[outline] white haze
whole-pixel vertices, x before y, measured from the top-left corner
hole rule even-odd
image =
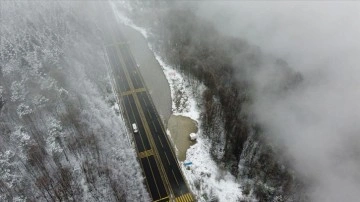
[[[207,2],[200,5],[199,14],[214,22],[219,30],[228,35],[244,38],[254,45],[258,45],[264,53],[273,55],[287,61],[291,67],[303,75],[304,80],[298,88],[281,95],[271,95],[261,91],[263,86],[271,85],[272,78],[266,74],[260,73],[256,76],[258,91],[254,105],[254,111],[259,122],[277,139],[284,143],[293,159],[294,166],[307,179],[311,179],[310,196],[311,200],[316,202],[331,201],[358,201],[360,194],[360,66],[360,2],[326,2],[322,1],[312,2],[308,1],[274,2]]]

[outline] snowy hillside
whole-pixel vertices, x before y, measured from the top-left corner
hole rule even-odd
[[[148,201],[148,194],[142,182],[142,175],[133,150],[129,145],[126,136],[127,131],[123,119],[114,109],[116,105],[106,68],[106,59],[103,52],[101,35],[97,27],[100,23],[102,9],[95,9],[91,3],[77,2],[1,1],[0,89],[0,201]]]

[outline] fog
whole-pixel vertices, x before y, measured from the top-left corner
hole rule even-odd
[[[291,68],[301,73],[304,79],[300,85],[286,93],[278,94],[266,91],[266,87],[272,85],[278,73],[268,70],[256,73],[254,79],[256,88],[253,109],[257,120],[273,138],[287,148],[293,164],[298,172],[307,179],[311,179],[310,195],[311,201],[357,201],[360,196],[360,91],[360,69],[359,65],[360,47],[360,2],[301,2],[297,1],[285,2],[207,2],[199,5],[199,15],[215,23],[218,29],[225,34],[242,38],[259,47],[263,53],[275,56],[286,60]]]

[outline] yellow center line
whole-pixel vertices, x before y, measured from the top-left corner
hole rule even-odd
[[[127,118],[129,118],[126,120],[130,120],[129,117],[127,110],[124,110],[125,113]],[[141,162],[139,162],[139,163],[142,168],[143,171],[144,169],[144,168]],[[141,136],[141,141],[144,147],[145,147],[142,137]],[[112,37],[114,37],[113,34],[112,29],[110,29],[110,30]],[[156,183],[155,182],[156,186],[156,187],[158,191],[159,196],[160,194],[158,188]],[[112,66],[110,62],[110,66],[113,73],[113,66],[112,68],[113,64]],[[137,151],[139,151],[137,146],[135,143],[135,147]],[[146,179],[146,183],[148,187],[150,187],[148,182]],[[155,178],[153,173],[152,168],[151,171],[151,172],[154,178]],[[150,165],[149,158],[148,160],[150,167],[151,168],[151,163]],[[121,59],[119,62],[121,63]],[[116,80],[115,83],[117,83]],[[120,103],[123,104],[123,102]],[[134,112],[132,111],[131,111],[132,113]],[[113,79],[115,80],[114,77]],[[117,86],[116,84],[116,86],[115,89]],[[125,79],[127,79],[126,77]],[[119,55],[118,56],[119,58]],[[109,59],[110,61],[110,58]]]
[[[134,98],[136,107],[139,113],[141,121],[143,122],[143,125],[145,129],[146,136],[148,136],[147,133],[143,118],[143,114],[142,116],[140,109],[139,111],[138,103],[136,101],[137,96],[134,94],[132,94]],[[132,90],[134,87],[130,77],[126,68],[125,69],[123,65],[123,67],[125,73],[126,79],[127,79],[129,84]],[[154,174],[153,169],[150,163],[150,161],[147,157],[147,160],[150,166],[151,173],[154,179],[154,180],[156,179]],[[160,192],[159,188],[156,182],[157,181],[154,181],[155,183],[156,188],[159,195],[159,196],[161,195]],[[118,47],[116,47],[116,49],[118,54],[119,60],[120,58],[120,50],[119,52]],[[141,133],[139,133],[141,138],[142,139]],[[143,142],[144,148],[145,146]]]
[[[135,102],[137,108],[140,116],[140,118],[143,124],[144,128],[146,132],[145,132],[148,138],[148,140],[153,144],[151,145],[155,145],[152,141],[152,140],[150,136],[151,133],[148,125],[147,120],[146,120],[141,107],[137,96],[138,95],[134,94],[133,95]],[[156,161],[156,163],[160,168],[159,164],[160,163]],[[160,173],[160,174],[163,178],[164,179],[163,173]],[[154,150],[156,150],[156,146],[153,146]],[[155,183],[157,187],[158,187],[156,183]],[[159,195],[161,195],[160,193],[159,191]],[[165,184],[164,187],[166,187]],[[156,154],[156,151],[155,152]],[[155,177],[154,178],[155,180]]]
[[[168,188],[171,193],[173,192],[169,182],[166,175],[164,174],[166,173],[162,163],[160,159],[159,161],[159,157],[156,145],[155,144],[153,141],[154,141],[150,135],[151,135],[151,131],[149,127],[149,125],[146,119],[138,97],[136,94],[132,94],[134,98],[135,104],[137,108],[145,130],[146,132],[146,134],[154,149],[155,154],[156,158],[157,156],[156,163],[160,168],[163,171],[159,173],[165,181],[168,186],[164,186],[167,192],[167,190]],[[127,68],[124,66],[123,65],[123,69],[127,78],[129,84],[132,89],[134,89],[134,87],[128,72]],[[119,54],[120,52],[117,48],[118,52]]]
[[[155,151],[154,151],[156,159],[156,163],[162,171],[160,174],[163,180],[165,180],[166,184],[168,184],[168,186],[164,185],[165,189],[166,192],[170,191],[172,194],[172,190],[169,182],[166,175],[164,174],[166,173],[164,168],[159,158],[158,152],[154,142],[153,143],[153,139],[150,137],[151,133],[149,127],[149,125],[144,115],[143,110],[139,101],[139,99],[137,95],[135,94],[131,94],[133,95],[136,107],[137,108],[142,122],[145,130],[146,131],[146,135],[151,144]],[[126,79],[128,80],[129,85],[131,89],[134,89],[134,86],[132,82],[128,71],[124,63],[123,63],[122,67],[124,71]],[[117,46],[116,49],[118,53],[118,57],[120,58],[121,53],[118,48]],[[159,189],[157,183],[155,182],[156,187],[159,194],[160,195]],[[152,167],[150,165],[152,175],[154,176],[153,173]]]
[[[176,155],[174,149],[174,147],[167,136],[166,130],[165,129],[163,125],[163,124],[159,124],[161,125],[161,129],[165,135],[166,141],[170,147],[172,149],[170,149],[172,154],[176,160],[176,163],[180,171],[182,178],[183,178],[187,188],[190,190],[189,187],[188,183],[184,175],[184,174],[180,168],[179,162],[177,160]],[[148,96],[150,103],[155,110],[156,111],[156,108],[153,102],[152,101],[151,95],[150,95],[149,91],[146,91],[146,96]],[[159,123],[162,123],[162,121],[158,114],[156,113],[155,112],[155,116],[156,116]],[[141,74],[139,76],[143,84],[145,83],[144,79]],[[131,54],[130,56],[134,63],[136,63],[135,60]],[[135,65],[135,69],[136,68],[139,73],[140,71],[137,65]],[[158,132],[156,128],[157,127],[154,127],[156,132]],[[127,46],[126,46],[127,48],[129,47]],[[129,50],[130,52],[130,47]],[[146,86],[144,85],[145,86],[146,89]]]
[[[131,89],[134,89],[133,83],[132,83],[130,78],[129,73],[128,73],[126,68],[124,68],[124,64],[122,65],[124,70],[125,76],[128,81],[129,85]],[[120,61],[121,64],[122,62],[121,58],[120,60],[120,55],[121,55],[119,50],[117,45],[116,47],[115,45],[115,47],[117,54],[118,57]],[[150,160],[147,158],[153,178],[155,179],[155,178],[151,164],[150,165]],[[156,188],[159,195],[159,196],[161,195],[157,184],[155,180],[155,182]],[[111,35],[114,41],[115,41],[114,38],[114,34],[112,29],[110,28]],[[138,97],[136,96],[135,96],[133,97]],[[141,118],[141,115],[140,116]],[[149,184],[148,185],[149,187]]]

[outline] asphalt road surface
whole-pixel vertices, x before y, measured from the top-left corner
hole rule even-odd
[[[113,79],[113,85],[117,94],[130,130],[132,132],[132,124],[135,122],[138,128],[138,132],[132,134],[132,141],[138,154],[138,159],[143,171],[148,189],[153,200],[157,202],[164,201],[189,202],[195,201],[189,190],[179,166],[174,152],[156,109],[146,87],[137,65],[125,38],[122,34],[118,27],[107,26],[105,39],[106,39],[105,47],[110,69]]]

